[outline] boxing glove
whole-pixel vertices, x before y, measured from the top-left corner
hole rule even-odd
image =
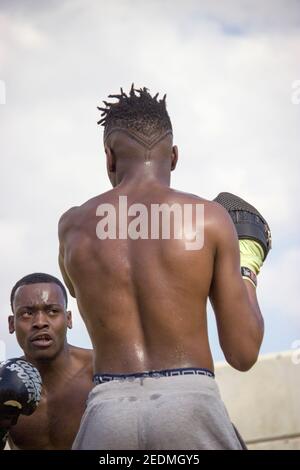
[[[40,400],[42,383],[41,377],[38,370],[30,363],[22,359],[14,358],[6,361],[0,364],[0,449],[5,446],[7,431],[11,425],[15,425],[20,414],[31,415],[35,410]]]
[[[243,278],[249,280],[255,287],[257,284],[257,275],[271,248],[271,233],[269,225],[257,209],[239,197],[227,192],[222,192],[213,200],[223,206],[228,212],[231,217],[236,229],[239,240],[241,265],[241,273]]]

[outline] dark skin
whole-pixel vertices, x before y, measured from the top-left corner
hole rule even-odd
[[[76,297],[80,311],[92,341],[95,356],[94,369],[95,373],[130,373],[171,368],[195,367],[214,368],[207,334],[206,302],[209,298],[213,306],[217,323],[220,343],[228,363],[238,370],[247,370],[256,362],[263,335],[263,321],[256,298],[255,288],[241,277],[238,240],[234,226],[228,213],[218,204],[193,195],[170,189],[170,172],[176,168],[178,149],[172,142],[172,136],[168,135],[154,146],[151,151],[123,132],[115,130],[105,142],[108,175],[115,188],[90,200],[81,206],[73,208],[63,215],[59,224],[60,252],[59,261],[62,274],[71,294]],[[185,248],[185,240],[117,239],[99,240],[96,235],[96,225],[100,218],[96,216],[96,208],[103,203],[109,203],[117,207],[120,195],[128,197],[128,206],[133,203],[142,203],[150,209],[150,204],[155,203],[203,204],[205,216],[204,229],[204,247],[200,250],[188,252]]]
[[[28,416],[20,415],[16,425],[10,428],[9,437],[9,443],[12,449],[70,449],[79,427],[81,418],[84,412],[88,394],[92,387],[92,351],[68,345],[66,337],[67,329],[72,327],[71,312],[66,311],[65,300],[61,288],[54,283],[39,283],[22,286],[17,289],[14,299],[13,306],[14,315],[9,316],[9,331],[16,334],[18,342],[24,353],[24,358],[36,366],[41,375],[43,384],[41,401],[32,415]]]

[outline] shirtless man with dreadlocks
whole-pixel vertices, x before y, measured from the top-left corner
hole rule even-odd
[[[165,101],[151,96],[146,88],[134,90],[133,85],[129,94],[111,95],[118,102],[105,104],[100,122],[104,127],[104,145],[108,174],[114,189],[89,200],[81,206],[72,208],[62,216],[59,225],[60,252],[59,261],[63,276],[70,292],[76,299],[94,348],[94,387],[89,396],[85,413],[72,449],[241,449],[242,445],[231,424],[214,379],[214,369],[207,331],[206,306],[209,297],[214,309],[221,347],[229,364],[240,371],[249,370],[256,362],[263,336],[263,322],[256,295],[256,277],[268,251],[269,240],[259,242],[259,236],[238,240],[239,221],[232,222],[233,216],[218,203],[170,188],[170,173],[176,166],[179,152],[173,142],[172,128]],[[200,207],[204,216],[199,222],[193,210],[192,225],[179,227],[182,236],[164,237],[159,226],[159,236],[148,236],[148,211],[154,204],[172,211],[177,207]],[[251,214],[252,207],[232,194],[227,209],[240,208]],[[205,236],[197,249],[187,249],[188,244],[199,231]],[[225,207],[228,198],[218,199]],[[124,199],[128,210],[125,214]]]

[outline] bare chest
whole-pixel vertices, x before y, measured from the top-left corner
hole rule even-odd
[[[74,387],[71,388],[67,386],[56,391],[50,394],[44,394],[36,411],[30,416],[20,416],[17,425],[12,428],[10,432],[11,440],[11,446],[21,449],[70,449],[79,427],[81,418],[84,411],[88,392],[88,389],[82,388],[79,390]]]

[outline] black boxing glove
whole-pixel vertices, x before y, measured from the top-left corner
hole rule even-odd
[[[0,449],[4,448],[8,430],[12,425],[16,424],[18,418],[20,414],[31,415],[35,410],[40,400],[42,383],[39,371],[30,363],[22,359],[14,358],[6,361],[0,364]]]
[[[213,200],[223,206],[229,213],[236,228],[239,239],[249,239],[259,243],[263,251],[263,262],[271,248],[271,233],[270,228],[264,217],[260,214],[256,208],[241,198],[228,192],[222,192]]]
[[[231,217],[236,229],[239,240],[241,267],[241,273],[243,278],[249,280],[255,287],[257,284],[257,275],[271,248],[271,233],[269,225],[257,209],[239,197],[230,193],[224,192],[218,195],[214,200],[223,206],[228,212]]]

